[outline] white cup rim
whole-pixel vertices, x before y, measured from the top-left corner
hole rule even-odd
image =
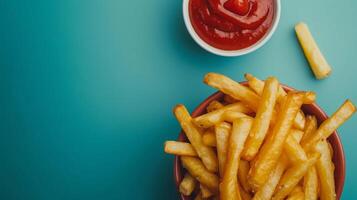
[[[191,36],[197,44],[207,51],[220,56],[232,57],[244,55],[252,52],[258,49],[264,45],[272,36],[276,30],[277,27],[280,19],[281,8],[281,4],[280,0],[274,0],[275,4],[273,23],[269,30],[268,29],[268,33],[264,35],[261,39],[254,44],[246,48],[237,50],[224,50],[216,48],[210,45],[202,39],[200,37],[196,32],[193,27],[190,19],[189,12],[189,1],[191,0],[183,0],[183,15],[184,21],[186,28]]]

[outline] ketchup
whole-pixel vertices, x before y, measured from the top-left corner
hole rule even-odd
[[[216,48],[226,50],[239,50],[251,46],[261,39],[272,25],[274,13],[274,4],[273,0],[190,0],[189,7],[190,20],[196,33],[207,43]]]

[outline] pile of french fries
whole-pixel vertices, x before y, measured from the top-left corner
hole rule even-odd
[[[295,199],[336,199],[334,176],[334,164],[332,160],[333,150],[330,144],[326,139],[356,111],[355,106],[348,100],[328,119],[319,125],[315,116],[305,116],[301,109],[302,104],[310,104],[314,102],[316,97],[315,93],[295,91],[286,93],[275,77],[268,77],[264,82],[249,74],[245,75],[249,86],[245,86],[223,75],[209,72],[204,79],[204,83],[219,90],[225,94],[224,101],[212,101],[207,108],[207,113],[195,118],[191,117],[184,105],[177,105],[174,109],[174,113],[188,139],[188,142],[166,141],[164,149],[166,153],[180,156],[181,163],[186,172],[178,190],[184,195],[191,196],[196,199],[244,200]]]

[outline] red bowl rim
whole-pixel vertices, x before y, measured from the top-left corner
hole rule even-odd
[[[328,138],[333,148],[333,162],[335,166],[335,183],[337,199],[340,199],[343,189],[345,178],[345,157],[343,148],[342,143],[339,136],[337,130]],[[213,94],[206,99],[197,107],[195,109],[192,113],[192,117],[196,117],[202,114],[202,110],[206,110],[205,109],[211,101],[223,98],[224,94],[219,91]],[[177,189],[179,188],[179,185],[183,177],[182,172],[182,167],[180,161],[179,156],[174,156],[174,179]],[[302,106],[309,106],[309,109],[313,110],[315,116],[321,120],[324,120],[328,119],[328,115],[315,103],[311,104]],[[186,141],[186,137],[182,130],[179,135],[178,141]],[[290,91],[295,90],[294,88],[281,84],[285,91]],[[180,193],[181,200],[190,200],[193,199],[189,196],[183,195]],[[240,82],[240,84],[247,86],[248,84],[245,80],[244,82]],[[320,124],[321,121],[318,120]]]

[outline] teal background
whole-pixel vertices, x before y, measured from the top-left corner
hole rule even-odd
[[[0,5],[0,200],[30,200],[151,199],[178,199],[172,176],[173,156],[163,154],[163,141],[177,138],[180,128],[170,111],[176,103],[184,103],[191,110],[214,91],[202,83],[204,74],[212,71],[226,74],[238,80],[243,80],[243,74],[249,72],[261,78],[271,75],[279,77],[281,82],[300,89],[317,91],[318,103],[330,114],[348,97],[357,104],[356,84],[357,32],[355,17],[357,1],[314,0],[283,1],[281,21],[276,32],[268,43],[256,52],[242,57],[230,58],[219,57],[203,51],[189,36],[184,26],[180,0],[123,1],[107,0],[63,0],[59,1],[43,0],[28,1],[22,0],[1,0]],[[295,22],[306,21],[333,69],[331,77],[322,81],[315,80],[296,40],[293,29]],[[343,199],[356,199],[357,158],[355,153],[357,149],[356,130],[357,117],[354,117],[339,129],[346,153],[347,171]]]

